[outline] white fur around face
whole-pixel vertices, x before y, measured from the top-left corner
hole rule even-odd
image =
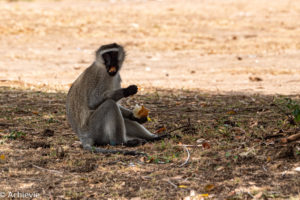
[[[118,55],[119,66],[119,70],[121,69],[122,65],[125,55],[124,51],[120,48],[111,48],[103,50],[100,52],[100,56],[97,56],[96,63],[99,66],[105,67],[104,65],[104,61],[102,55],[108,52],[114,51],[119,52]]]
[[[100,52],[100,55],[104,55],[102,54],[113,51],[119,51],[119,48],[109,48],[111,49],[106,49]]]

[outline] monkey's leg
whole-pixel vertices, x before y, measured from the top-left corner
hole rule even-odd
[[[117,154],[130,155],[137,156],[135,155],[140,155],[147,156],[147,154],[142,152],[133,151],[123,150],[117,150],[119,149],[115,150],[107,149],[97,147],[89,146],[91,145],[87,145],[83,146],[84,149],[94,153],[112,154]]]
[[[122,144],[127,142],[125,128],[124,120],[118,107],[115,101],[111,100],[107,100],[99,106],[94,112],[91,116],[88,123],[89,125],[89,133],[80,138],[82,142],[84,149],[97,153],[120,153],[126,155],[145,155],[142,153],[133,151],[119,150],[109,150],[101,148],[97,148],[93,147],[94,144],[99,145],[104,145],[109,144],[113,145]]]
[[[83,135],[85,136],[81,136],[80,139],[83,146],[83,149],[87,150],[91,152],[97,153],[110,154],[114,154],[118,153],[132,155],[137,155],[137,152],[131,151],[116,150],[112,150],[96,147],[92,146],[94,145],[94,141],[93,139],[88,137],[88,135]]]
[[[124,119],[125,123],[126,131],[126,135],[128,139],[128,140],[135,139],[139,139],[150,140],[158,137],[160,137],[150,132],[143,126],[137,122],[129,119]]]
[[[94,153],[112,154],[116,154],[131,155],[135,156],[138,155],[147,156],[147,154],[142,152],[133,151],[123,150],[116,149],[116,150],[100,148],[98,147],[94,147],[94,141],[90,138],[84,137],[80,137],[81,143],[82,141],[83,149],[84,149]]]
[[[91,116],[88,123],[89,129],[94,140],[97,145],[105,145],[109,144],[115,146],[113,145],[118,145],[122,144],[126,142],[126,133],[124,121],[119,108],[115,101],[109,99],[105,101],[94,111],[94,112]]]
[[[161,136],[159,136],[150,132],[143,126],[137,122],[129,119],[124,119],[125,123],[126,130],[126,134],[129,141],[132,140],[137,139],[141,139],[145,140],[149,142],[157,141],[161,140],[165,138],[169,138],[173,137],[169,134],[159,135]]]

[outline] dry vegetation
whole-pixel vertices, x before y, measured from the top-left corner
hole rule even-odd
[[[171,91],[146,89],[143,93],[127,100],[124,104],[130,107],[136,103],[142,103],[151,110],[152,121],[145,125],[153,132],[160,130],[165,127],[168,132],[182,137],[169,139],[159,142],[146,144],[135,149],[147,153],[149,157],[137,157],[118,155],[107,156],[92,154],[84,151],[80,146],[77,139],[68,126],[65,118],[64,93],[47,93],[25,90],[19,90],[1,87],[1,116],[0,120],[1,132],[1,185],[2,191],[29,191],[41,194],[43,199],[100,199],[104,198],[127,199],[138,197],[145,199],[178,199],[186,197],[194,192],[197,200],[206,196],[210,199],[251,199],[255,196],[259,199],[284,199],[290,197],[299,198],[299,190],[300,184],[299,173],[295,169],[299,167],[300,153],[300,141],[285,143],[282,139],[299,131],[290,115],[282,110],[287,111],[285,97],[280,97],[256,95],[252,96],[238,95],[222,95],[202,94],[196,91],[176,90]],[[191,157],[187,160],[187,153],[185,144]],[[293,100],[299,104],[299,98]]]
[[[300,3],[296,1],[278,0],[274,1],[264,0],[213,0],[117,1],[100,0],[80,1],[0,1],[0,192],[34,192],[41,195],[36,199],[237,199],[300,199],[300,146],[299,139],[291,141],[286,138],[299,133],[300,107],[300,62],[299,58],[300,40]],[[159,134],[165,131],[174,134],[173,138],[141,146],[133,149],[145,152],[149,156],[139,157],[116,155],[99,155],[85,152],[65,119],[65,96],[70,83],[92,62],[94,52],[100,45],[109,42],[117,42],[125,45],[128,55],[122,74],[123,85],[138,84],[142,89],[139,94],[123,102],[128,108],[133,108],[136,103],[143,104],[150,109],[152,122],[145,124],[148,129]],[[126,148],[108,146],[104,148]]]

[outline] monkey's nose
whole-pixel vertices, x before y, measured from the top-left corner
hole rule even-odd
[[[112,66],[111,68],[110,66],[109,73],[113,73],[117,71],[115,70],[117,70],[115,66]]]

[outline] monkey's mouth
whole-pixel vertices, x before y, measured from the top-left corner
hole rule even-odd
[[[114,66],[110,67],[110,68],[108,72],[111,73],[115,73],[117,70],[115,66]]]
[[[117,72],[117,68],[114,66],[110,67],[108,70],[108,74],[112,76],[114,76]]]

